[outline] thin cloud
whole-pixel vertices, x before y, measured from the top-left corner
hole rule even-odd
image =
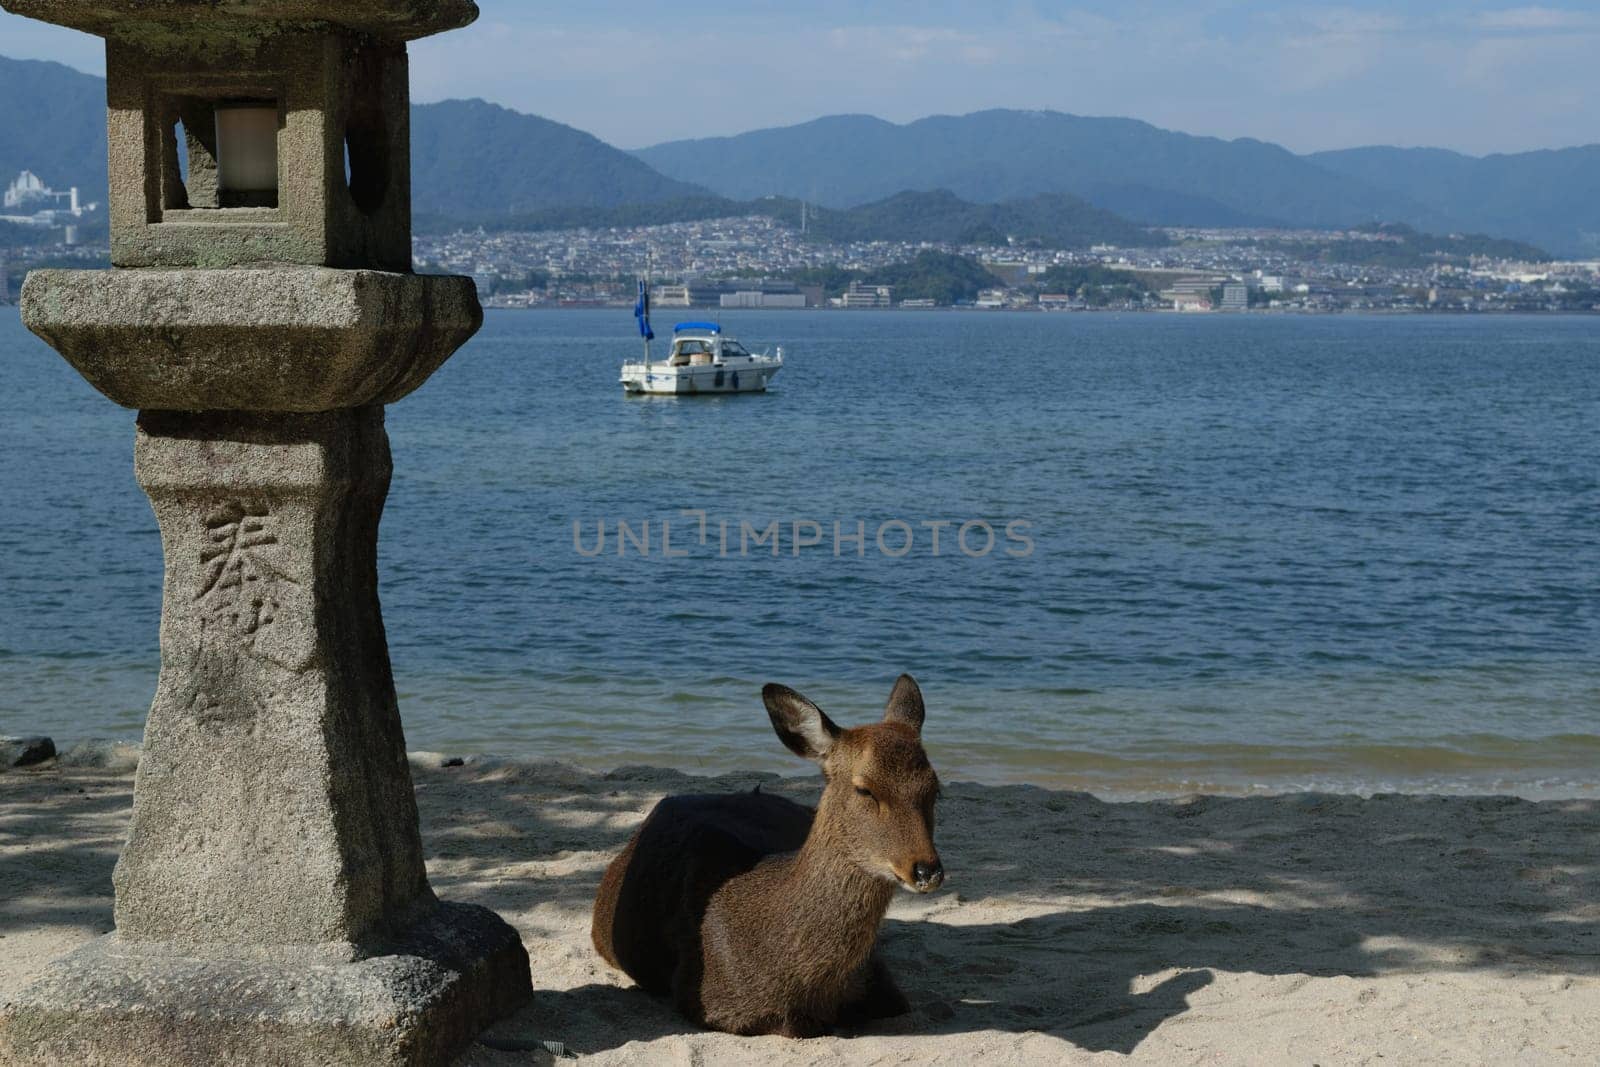
[[[940,27],[904,26],[878,26],[874,27],[835,27],[828,31],[828,41],[835,52],[846,53],[869,61],[887,59],[900,64],[956,64],[964,66],[985,66],[996,62],[1004,52],[1005,40],[986,35]]]
[[[1540,33],[1554,33],[1574,31],[1589,32],[1600,32],[1600,16],[1590,13],[1534,6],[1482,13],[1475,18],[1476,24],[1483,29],[1493,31],[1514,31]]]

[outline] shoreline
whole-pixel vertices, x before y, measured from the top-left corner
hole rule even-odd
[[[1600,308],[1548,310],[1520,309],[1493,309],[1475,310],[1424,308],[1330,308],[1326,309],[1264,308],[1241,310],[1182,311],[1174,308],[1089,308],[1051,310],[1035,307],[984,308],[946,305],[912,308],[841,308],[817,306],[802,308],[767,307],[755,308],[723,308],[707,306],[657,308],[656,313],[760,312],[797,313],[820,312],[898,314],[935,313],[1038,314],[1054,316],[1091,315],[1138,315],[1169,316],[1190,319],[1280,316],[1319,318],[1334,316],[1348,317],[1529,318],[1589,318],[1600,316]],[[631,310],[632,303],[587,303],[519,304],[497,303],[492,299],[483,305],[486,311],[511,311],[614,312]]]
[[[952,782],[980,788],[1017,788],[1088,795],[1107,803],[1136,803],[1197,797],[1242,798],[1320,795],[1366,799],[1391,796],[1454,798],[1506,797],[1533,803],[1600,800],[1600,779],[1575,781],[1564,776],[1541,778],[1528,769],[1481,769],[1475,774],[1384,779],[1310,771],[1277,780],[1250,782],[1118,772],[1039,775],[1033,771],[990,768],[991,773],[975,775],[965,768],[943,775]],[[43,735],[0,736],[0,774],[32,767],[12,767],[6,744],[26,740],[48,741],[52,755],[40,765],[68,770],[106,770],[131,773],[137,767],[143,745],[124,739],[97,737],[59,743]],[[812,776],[811,768],[780,753],[768,752],[734,767],[726,757],[710,765],[673,760],[658,751],[649,771],[706,778],[743,777],[764,781],[798,781]],[[528,754],[424,748],[407,750],[412,766],[425,769],[469,767],[482,771],[547,765],[549,758]],[[575,772],[601,777],[623,774],[644,764],[628,759],[590,760],[580,754],[558,761]],[[948,768],[951,761],[932,748],[935,765]]]
[[[1214,310],[1207,312],[1180,311],[1172,308],[1087,308],[1064,310],[1047,310],[1035,307],[991,308],[940,306],[929,308],[839,308],[823,307],[791,308],[773,307],[751,308],[703,307],[658,309],[685,313],[724,312],[798,313],[817,312],[900,314],[935,313],[1033,314],[1056,316],[1095,315],[1166,316],[1190,319],[1253,317],[1261,316],[1319,318],[1340,317],[1411,318],[1522,318],[1541,319],[1564,318],[1592,318],[1600,316],[1600,308],[1586,309],[1577,308],[1556,310],[1502,309],[1474,310],[1413,308],[1289,309]],[[491,301],[483,303],[484,311],[506,311],[617,312],[630,310],[633,303],[555,304],[519,305]],[[19,309],[19,303],[0,301],[0,308]]]
[[[430,754],[414,753],[412,763],[430,879],[441,897],[494,907],[519,929],[536,963],[534,1004],[489,1032],[463,1062],[484,1067],[544,1062],[534,1043],[557,1040],[599,1064],[649,1062],[816,1064],[839,1062],[1162,1063],[1593,1062],[1600,1054],[1600,871],[1592,857],[1600,800],[1534,802],[1505,797],[1203,796],[1115,804],[1078,792],[951,782],[939,812],[938,842],[951,879],[928,898],[897,895],[880,938],[883,952],[914,1005],[911,1014],[853,1034],[802,1041],[738,1038],[696,1031],[606,967],[588,945],[588,910],[601,870],[662,794],[761,788],[811,803],[820,778],[743,774],[704,778],[659,768],[627,767],[603,775],[558,762],[485,762],[442,768]],[[52,959],[111,928],[110,874],[125,827],[133,777],[124,770],[47,766],[0,774],[0,997]]]

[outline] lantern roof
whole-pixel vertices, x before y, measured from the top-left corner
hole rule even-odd
[[[327,26],[393,40],[408,41],[463,27],[476,20],[479,12],[475,0],[0,0],[0,6],[12,13],[106,37],[133,36],[151,25],[225,31],[229,23],[242,25]]]

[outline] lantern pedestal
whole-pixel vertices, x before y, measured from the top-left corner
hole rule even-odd
[[[415,805],[377,595],[376,536],[391,469],[381,405],[319,413],[145,411],[139,417],[134,467],[160,524],[165,560],[160,679],[146,728],[129,839],[115,870],[117,933],[67,957],[0,1011],[0,1064],[418,1064],[443,1062],[482,1029],[526,1000],[530,987],[529,960],[514,929],[486,909],[438,903],[426,881]]]
[[[417,902],[431,900],[422,863],[417,817],[377,596],[376,533],[391,470],[381,407],[309,415],[145,412],[140,416],[134,467],[159,520],[166,563],[161,626],[161,675],[147,722],[129,838],[115,871],[117,929],[123,940],[205,945],[327,946],[347,959],[370,934],[393,927]]]
[[[0,1064],[18,1067],[81,1067],[85,1065],[260,1067],[268,1065],[417,1065],[446,1063],[480,1031],[527,1000],[528,960],[516,933],[489,910],[460,904],[438,904],[368,958],[336,964],[265,958],[196,958],[180,947],[124,943],[117,934],[103,938],[58,961],[7,1007],[0,1043]]]

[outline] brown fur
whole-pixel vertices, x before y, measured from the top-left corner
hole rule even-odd
[[[763,694],[775,728],[790,749],[821,763],[827,783],[816,811],[760,791],[732,796],[680,796],[663,799],[609,867],[598,890],[591,934],[601,956],[651,993],[671,996],[680,1012],[697,1024],[737,1034],[816,1035],[836,1024],[902,1013],[908,1006],[873,950],[878,929],[897,883],[924,893],[938,887],[944,877],[932,839],[937,780],[921,744],[922,700],[914,681],[902,675],[881,723],[842,731],[797,692],[769,685]]]

